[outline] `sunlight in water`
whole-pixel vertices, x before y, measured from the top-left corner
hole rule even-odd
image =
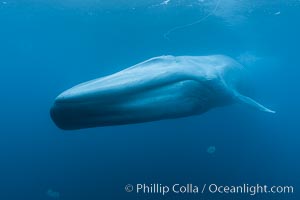
[[[175,27],[171,29],[164,34],[164,38],[169,40],[169,35],[174,32],[181,29],[187,28],[187,27],[195,25],[200,23],[205,20],[210,16],[214,14],[218,8],[221,1],[222,0],[218,0],[213,10],[203,17],[195,21],[184,25],[178,26]],[[201,2],[203,2],[202,0]]]

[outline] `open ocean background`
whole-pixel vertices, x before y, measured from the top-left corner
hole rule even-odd
[[[294,0],[151,0],[147,1],[137,0],[0,0],[0,150],[0,200],[38,200],[59,199],[63,200],[158,199],[246,199],[299,200],[300,180],[300,119],[299,115],[300,111],[300,0]],[[253,110],[241,105],[234,105],[209,111],[205,115],[133,125],[88,129],[77,131],[63,131],[58,129],[50,119],[49,110],[56,96],[61,92],[79,83],[113,73],[152,57],[169,54],[174,55],[199,55],[224,54],[233,57],[246,66],[249,71],[250,92],[252,97],[264,105],[276,111],[274,115]],[[257,184],[278,185],[294,185],[294,194],[260,194],[254,197],[247,195],[186,194],[177,196],[141,195],[124,192],[124,186],[129,183],[194,184],[214,183],[225,185]],[[215,152],[208,154],[207,149],[215,146]],[[173,27],[188,25],[174,31]]]

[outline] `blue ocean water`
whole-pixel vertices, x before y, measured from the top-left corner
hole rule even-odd
[[[299,143],[300,139],[299,117],[300,109],[299,49],[300,43],[300,0],[277,0],[271,1],[259,0],[171,0],[131,1],[119,0],[110,1],[90,0],[86,1],[70,0],[59,1],[15,0],[0,0],[0,81],[1,85],[0,112],[1,125],[0,134],[0,200],[37,199],[89,200],[108,199],[288,199],[299,199],[300,177]],[[250,92],[256,100],[277,111],[274,115],[255,111],[241,105],[236,105],[215,109],[199,116],[132,125],[87,129],[76,131],[64,131],[57,128],[50,118],[49,111],[56,96],[61,92],[79,83],[113,73],[149,58],[167,54],[176,55],[199,55],[224,54],[239,60],[249,71]],[[125,184],[158,183],[169,185],[176,183],[235,185],[246,184],[289,185],[294,186],[294,194],[261,194],[254,196],[247,194],[195,194],[169,195],[128,193],[124,191]]]

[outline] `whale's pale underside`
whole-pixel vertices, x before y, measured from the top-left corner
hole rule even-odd
[[[51,116],[56,125],[62,129],[69,130],[103,126],[119,125],[145,122],[166,119],[184,117],[194,115],[201,114],[213,108],[232,104],[237,102],[245,104],[262,111],[273,113],[275,112],[258,103],[249,97],[240,94],[237,90],[237,85],[241,80],[241,75],[244,71],[243,66],[231,58],[223,55],[213,55],[211,56],[165,56],[155,57],[111,75],[80,84],[64,92],[57,97],[51,110]]]

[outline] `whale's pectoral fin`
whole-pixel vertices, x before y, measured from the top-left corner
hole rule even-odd
[[[261,111],[272,113],[276,113],[275,111],[271,110],[260,104],[254,100],[249,97],[242,95],[238,93],[237,92],[235,96],[237,100],[237,102],[243,103],[241,104],[246,104],[252,107]]]

